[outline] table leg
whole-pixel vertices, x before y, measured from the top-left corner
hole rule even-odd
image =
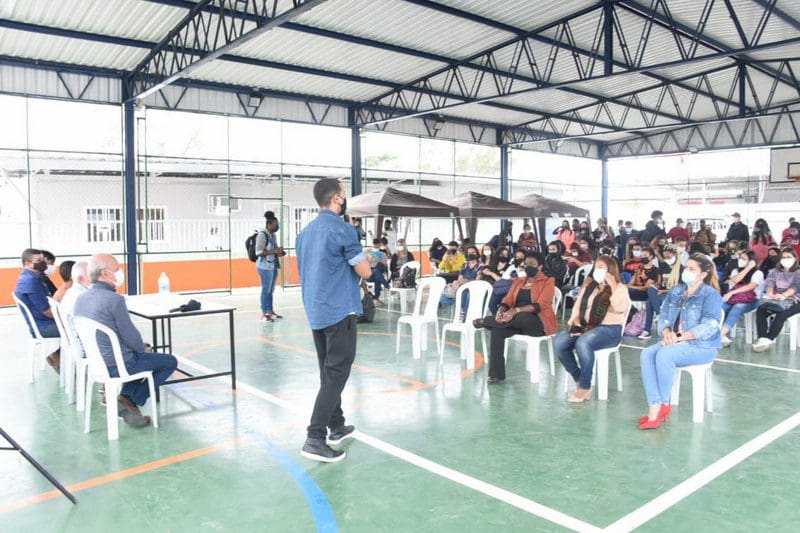
[[[173,350],[172,340],[171,319],[172,318],[167,318],[167,322],[168,340],[166,344],[167,348],[166,349],[167,353],[172,354]]]
[[[230,347],[231,367],[231,371],[232,389],[235,390],[236,388],[236,379],[235,356],[235,343],[234,320],[234,315],[233,311],[229,311],[229,316]]]

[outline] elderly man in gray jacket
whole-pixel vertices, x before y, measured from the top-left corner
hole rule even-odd
[[[127,372],[132,374],[144,371],[152,371],[156,389],[165,382],[177,367],[177,359],[171,355],[155,354],[143,341],[141,335],[132,322],[123,296],[116,293],[116,289],[124,283],[124,273],[113,256],[106,254],[98,254],[91,257],[88,267],[89,280],[92,284],[91,288],[77,298],[74,309],[74,316],[85,317],[96,321],[114,331],[118,336],[121,350]],[[144,417],[138,407],[145,404],[149,396],[149,390],[145,379],[124,384],[118,397],[119,415],[125,422],[134,427],[144,427],[150,423],[150,417]],[[111,376],[119,376],[109,339],[101,335],[96,339]]]

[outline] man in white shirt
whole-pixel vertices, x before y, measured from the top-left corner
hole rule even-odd
[[[73,282],[72,286],[67,291],[60,304],[60,309],[63,316],[73,316],[75,302],[80,295],[87,291],[90,285],[87,269],[88,263],[85,261],[78,261],[73,266],[71,272],[71,278]]]
[[[389,251],[389,256],[396,253],[397,247],[397,232],[394,230],[391,219],[387,219],[384,223],[384,228],[383,235],[387,238]]]

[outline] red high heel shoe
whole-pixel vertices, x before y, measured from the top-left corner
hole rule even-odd
[[[662,422],[667,422],[671,411],[671,407],[666,404],[661,404],[656,418],[652,421],[646,418],[644,422],[639,425],[639,430],[654,429],[659,427]]]

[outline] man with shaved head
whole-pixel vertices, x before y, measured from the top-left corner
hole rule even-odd
[[[177,360],[171,355],[152,353],[150,347],[145,345],[139,332],[132,322],[123,296],[115,291],[124,284],[124,274],[115,258],[107,254],[93,255],[88,264],[88,277],[92,286],[77,298],[74,309],[74,316],[85,317],[96,321],[114,331],[117,335],[126,369],[129,374],[152,370],[155,387],[160,387],[177,368]],[[150,417],[146,417],[141,414],[139,407],[145,404],[149,396],[149,392],[146,379],[124,384],[118,399],[119,416],[132,427],[144,427],[150,423]],[[111,376],[115,377],[119,375],[109,339],[99,336],[97,340],[100,350]]]

